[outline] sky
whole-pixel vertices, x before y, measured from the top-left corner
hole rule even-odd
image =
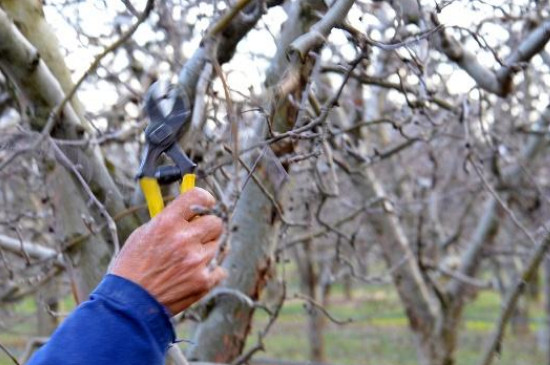
[[[102,48],[88,43],[85,37],[80,37],[73,27],[68,24],[66,19],[79,20],[82,30],[90,35],[104,37],[110,33],[113,21],[128,27],[135,19],[116,17],[117,12],[126,8],[121,1],[103,1],[95,0],[82,2],[77,6],[67,6],[60,8],[51,5],[45,7],[46,18],[56,31],[61,44],[67,49],[66,62],[75,80],[85,71]],[[236,54],[230,64],[224,66],[229,84],[233,90],[246,94],[251,86],[257,92],[260,88],[270,59],[275,54],[275,43],[271,33],[276,34],[287,17],[282,7],[275,7],[266,14],[255,29],[249,33],[246,39],[239,44]],[[447,26],[459,26],[468,29],[493,12],[489,6],[479,3],[476,9],[472,9],[469,1],[454,1],[439,14],[440,22]],[[357,6],[353,7],[347,18],[350,23],[360,29],[374,29],[371,34],[374,39],[382,42],[391,40],[392,33],[382,34],[376,30],[381,24],[380,20],[393,21],[394,11],[385,3],[377,16],[363,14]],[[106,83],[86,85],[79,91],[80,98],[86,100],[86,108],[92,112],[98,112],[110,107],[117,97],[114,90]],[[189,23],[196,23],[196,34],[202,34],[208,27],[213,11],[213,7],[202,2],[199,6],[184,14],[174,11],[174,17],[184,16]],[[447,73],[449,89],[457,94],[466,93],[474,86],[474,81],[463,71],[452,66],[444,66],[441,73]],[[499,27],[488,24],[482,28],[482,34],[490,45],[498,45],[506,41],[507,33]],[[347,44],[346,35],[340,30],[333,30],[330,36],[331,43],[342,46],[342,53],[346,59],[351,60],[354,55],[353,48]],[[141,43],[158,36],[146,26],[141,26],[134,36],[136,42]],[[201,38],[198,36],[183,45],[184,58],[189,58],[199,44]],[[489,52],[477,52],[481,62],[489,66],[495,65],[495,60]],[[104,62],[113,62],[113,66],[123,68],[124,60],[108,56]],[[143,9],[145,0],[135,0],[131,2],[138,9]],[[168,77],[168,67],[161,64],[160,70]],[[331,57],[330,51],[325,49],[323,55],[327,59]],[[499,1],[485,0],[484,3],[498,5]],[[549,100],[540,100],[541,105],[546,105]],[[535,65],[542,64],[540,60],[534,59]],[[427,1],[427,6],[432,7],[434,2]],[[131,110],[127,112],[138,115],[138,111]],[[472,39],[470,46],[478,47]],[[218,1],[222,10],[226,5]],[[517,0],[517,4],[523,3],[527,0]],[[54,0],[47,4],[57,4]],[[220,87],[219,83],[214,86]]]

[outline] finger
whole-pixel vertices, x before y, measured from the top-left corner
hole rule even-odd
[[[219,250],[219,244],[218,240],[213,240],[211,241],[206,243],[202,245],[203,254],[204,256],[204,262],[207,263],[211,262],[216,256]]]
[[[202,216],[195,219],[184,227],[182,227],[182,241],[195,242],[202,244],[218,239],[223,230],[223,221],[219,217],[211,215]]]
[[[214,257],[210,261],[209,265],[213,267],[214,266],[221,265],[227,256],[230,250],[229,246],[228,244],[224,244],[222,245],[219,240],[215,240],[217,241],[213,241],[215,249],[215,253]],[[205,245],[209,245],[212,243],[208,242],[210,243],[204,244]]]
[[[196,293],[183,299],[183,300],[174,305],[173,313],[178,313],[185,309],[189,307],[194,303],[197,302],[207,294],[213,288],[222,282],[227,276],[227,271],[223,268],[218,266],[212,271],[207,272],[208,277],[206,285],[208,287],[203,287]],[[205,270],[209,270],[207,267]]]
[[[217,266],[214,270],[210,272],[209,279],[209,289],[213,288],[219,284],[225,279],[227,278],[228,274],[226,270],[222,267],[221,266]]]
[[[195,206],[201,206],[207,208],[212,208],[216,202],[214,197],[210,193],[203,189],[199,188],[194,188],[180,195],[166,207],[161,214],[166,215],[170,215],[183,218],[188,221],[194,218],[197,214],[192,208]]]

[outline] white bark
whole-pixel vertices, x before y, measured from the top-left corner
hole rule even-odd
[[[42,50],[37,50],[14,25],[4,10],[0,8],[0,63],[0,67],[16,85],[20,93],[27,99],[34,109],[34,116],[31,120],[35,129],[43,129],[51,113],[65,98],[65,91],[56,77],[47,66],[41,56]],[[81,165],[88,171],[91,178],[89,183],[93,190],[105,203],[105,207],[112,216],[125,209],[124,200],[118,188],[115,184],[105,166],[101,152],[98,147],[89,146],[85,149],[73,148],[67,155],[74,160],[76,165]],[[57,123],[56,133],[58,138],[67,138],[76,139],[86,129],[86,124],[74,109],[71,104],[67,103],[60,114],[61,118]],[[65,77],[61,63],[56,63],[61,55],[55,53],[51,50],[56,46],[55,37],[51,39],[54,44],[48,44],[46,40],[39,37],[42,49],[49,55],[51,63],[55,63],[61,77]],[[119,221],[119,229],[120,239],[124,240],[137,225],[137,221],[130,216]],[[42,17],[41,8],[36,8],[34,12],[29,10],[29,17],[19,19],[28,23],[38,23],[42,26],[35,31],[45,32],[46,23]],[[19,15],[19,4],[23,7],[29,0],[20,3],[8,1],[11,9]],[[27,27],[25,23],[21,23],[20,27]],[[30,31],[33,27],[26,28]]]
[[[223,265],[229,270],[229,277],[223,285],[229,288],[239,290],[253,299],[257,299],[266,282],[269,269],[272,264],[272,257],[277,242],[280,220],[271,200],[265,194],[257,183],[251,179],[242,192],[234,213],[232,224],[236,230],[232,235],[231,250]],[[206,319],[198,325],[193,341],[197,344],[190,348],[188,358],[192,360],[229,362],[235,359],[241,352],[250,329],[250,321],[254,310],[238,301],[225,299],[216,301],[214,308],[209,312]],[[312,26],[311,6],[317,6],[317,1],[310,2],[294,2],[291,14],[295,15],[285,23],[284,27],[290,27],[287,34],[300,34],[296,29],[305,30]],[[277,106],[273,113],[276,114],[285,109],[287,93],[273,103]],[[265,177],[261,165],[257,170],[262,185],[269,186],[269,179]],[[291,41],[290,37],[282,37],[277,49],[286,49]],[[277,193],[279,200],[284,201],[285,194],[284,186],[279,186]],[[275,70],[285,62],[275,57],[271,70]],[[295,70],[303,66],[298,59],[295,63],[288,64],[287,70],[291,68]],[[343,20],[348,12],[339,12],[340,19],[333,19],[332,26]],[[265,132],[256,135],[260,139],[264,138]],[[268,80],[277,80],[277,78],[268,76]],[[277,53],[281,57],[286,57],[285,53]],[[281,123],[286,127],[293,127],[287,123]],[[274,128],[281,132],[286,131],[277,127]],[[274,95],[271,91],[268,95]]]
[[[40,260],[48,260],[53,259],[56,264],[62,267],[64,267],[65,264],[61,254],[52,249],[38,244],[25,241],[21,241],[17,239],[4,235],[0,235],[0,248],[1,248],[19,255],[27,255],[32,258]]]
[[[499,96],[504,97],[512,91],[512,78],[523,66],[522,64],[530,61],[532,57],[542,51],[550,39],[550,21],[546,21],[530,33],[512,53],[508,57],[504,62],[504,65],[496,71],[494,71],[481,64],[476,54],[466,49],[462,44],[449,34],[443,31],[438,35],[438,47],[444,54],[472,77],[476,81],[477,85],[483,89]]]

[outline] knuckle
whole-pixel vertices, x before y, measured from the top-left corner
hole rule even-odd
[[[203,260],[203,255],[200,254],[200,253],[193,251],[194,252],[189,252],[186,257],[186,263],[190,266],[194,267],[199,265],[202,264]]]
[[[210,205],[215,203],[215,199],[212,195],[212,194],[205,190],[200,188],[196,188],[192,190],[195,192],[201,201],[205,203],[206,205]]]
[[[199,236],[203,237],[208,237],[212,239],[219,237],[223,230],[223,221],[219,217],[212,215],[206,215],[190,223],[190,224]]]
[[[154,219],[149,222],[153,231],[162,231],[160,232],[166,231],[170,227],[174,225],[173,219],[172,215],[167,212],[162,212],[161,214],[157,215]]]
[[[212,205],[215,201],[214,197],[207,191],[203,189],[199,188],[195,188],[181,195],[180,196],[179,200],[188,205],[191,204],[198,204],[207,206]]]
[[[182,230],[180,240],[185,243],[193,243],[197,241],[198,241],[198,233],[196,229],[191,226],[186,229]]]
[[[216,247],[214,247],[204,248],[204,245],[203,247],[203,252],[205,260],[209,261],[213,259],[218,251]]]
[[[219,231],[221,231],[223,227],[223,221],[220,217],[216,216],[212,216],[213,218],[213,228]]]
[[[209,288],[210,286],[210,275],[205,271],[207,270],[202,270],[198,275],[197,273],[197,278],[196,278],[198,286],[201,288]]]

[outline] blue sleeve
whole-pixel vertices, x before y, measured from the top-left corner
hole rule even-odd
[[[154,365],[164,363],[164,357],[169,346],[175,340],[175,336],[168,311],[140,286],[124,278],[108,274],[91,295],[90,300],[81,304],[69,317],[65,319],[46,344],[36,352],[28,364],[33,365],[61,365],[76,364],[81,365],[96,364],[137,365],[141,364]]]

